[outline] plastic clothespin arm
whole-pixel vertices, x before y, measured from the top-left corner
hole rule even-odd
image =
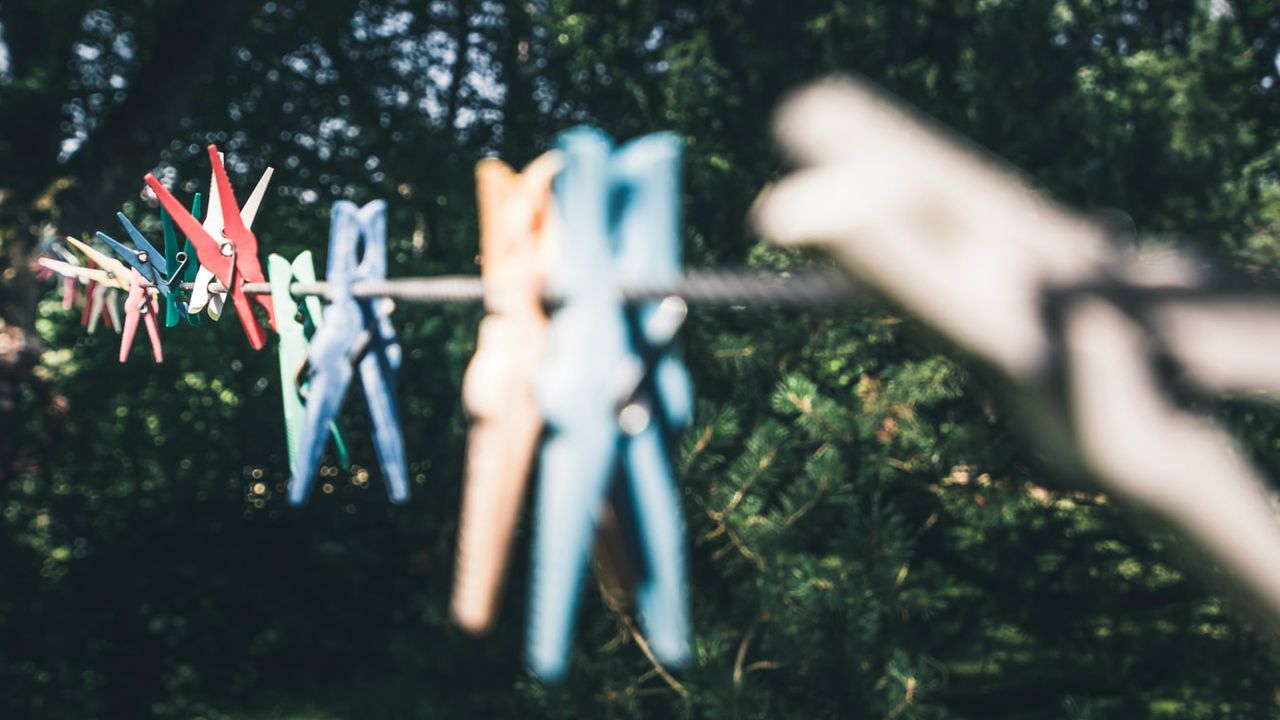
[[[114,278],[105,270],[70,264],[49,258],[38,258],[37,263],[67,278],[79,279],[88,282],[96,282],[106,284],[113,284]]]
[[[117,217],[129,236],[135,247],[135,254],[146,253],[146,258],[139,257],[139,261],[149,265],[158,273],[162,280],[168,275],[168,268],[165,256],[158,251],[141,233],[123,212],[117,212]]]
[[[530,670],[549,682],[561,681],[568,669],[568,654],[589,557],[597,535],[598,519],[616,471],[619,439],[615,408],[605,392],[618,366],[628,355],[621,303],[617,298],[608,222],[609,168],[613,142],[601,132],[580,128],[561,134],[557,144],[566,164],[555,181],[555,202],[565,229],[550,284],[564,296],[564,302],[551,317],[548,353],[537,387],[537,399],[548,428],[539,462],[540,479],[536,497],[526,654]]]
[[[365,299],[357,301],[363,305],[362,318],[371,323],[372,348],[359,359],[359,371],[366,401],[373,424],[375,447],[383,472],[389,498],[394,504],[408,501],[409,491],[403,436],[398,417],[398,406],[395,395],[395,374],[400,365],[401,351],[390,321],[390,305],[382,300]],[[363,243],[363,251],[354,275],[354,280],[381,280],[386,278],[386,203],[376,199],[356,211]]]

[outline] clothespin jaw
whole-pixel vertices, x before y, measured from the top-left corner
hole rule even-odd
[[[400,351],[389,317],[389,304],[379,299],[354,297],[352,288],[355,282],[386,279],[386,203],[378,200],[359,208],[347,201],[338,201],[333,207],[326,280],[330,290],[330,302],[323,311],[323,324],[315,333],[307,356],[311,374],[306,401],[306,418],[297,461],[293,468],[289,490],[290,502],[301,505],[308,497],[311,482],[319,466],[332,421],[336,418],[352,377],[358,369],[373,425],[375,446],[391,501],[398,503],[408,500],[408,481],[394,388],[394,376],[400,365]]]
[[[546,346],[547,320],[541,299],[548,268],[546,255],[558,238],[550,187],[562,161],[552,152],[535,159],[520,175],[496,158],[481,161],[476,172],[480,224],[481,270],[488,316],[481,321],[476,351],[463,378],[463,402],[472,421],[467,444],[467,462],[451,611],[454,621],[465,630],[478,634],[491,628],[542,420],[534,394],[537,371]]]
[[[290,468],[296,466],[298,449],[301,444],[305,419],[304,389],[299,379],[306,361],[308,338],[322,323],[322,309],[318,296],[308,296],[300,303],[295,300],[290,291],[291,282],[315,282],[314,267],[310,251],[303,251],[291,262],[275,253],[267,257],[273,303],[277,311],[278,350],[288,458]],[[330,428],[341,467],[349,467],[346,445],[336,424],[331,422]]]
[[[131,286],[131,275],[129,267],[117,259],[98,250],[92,246],[68,235],[66,240],[83,253],[89,260],[108,273],[109,278],[107,283],[113,287],[127,292]]]
[[[119,289],[111,285],[96,282],[91,299],[87,328],[88,333],[93,334],[95,331],[104,309],[107,313],[109,324],[115,332],[120,333],[122,329],[119,304]]]
[[[141,274],[143,278],[167,298],[171,291],[168,275],[168,268],[164,256],[159,253],[122,212],[118,212],[117,217],[136,247],[130,248],[117,241],[102,231],[96,233],[97,237],[115,252],[123,260]]]
[[[181,273],[175,273],[175,281],[190,283],[194,282],[199,271],[199,264],[192,259],[196,257],[195,251],[189,240],[184,239],[181,244],[173,221],[162,205],[160,214],[165,245],[165,256],[166,264],[171,267],[178,267],[183,256],[188,260]],[[190,326],[200,326],[200,312],[191,312],[189,307],[180,307],[175,293],[169,297],[165,323],[166,327],[174,327],[184,318]],[[191,216],[198,220],[201,215],[201,195],[198,191],[194,196],[191,209]]]
[[[532,671],[554,682],[564,676],[578,599],[601,508],[616,477],[620,523],[634,528],[635,584],[640,621],[655,655],[666,665],[679,666],[688,660],[688,623],[681,513],[669,451],[674,436],[687,422],[692,399],[687,373],[666,347],[684,314],[680,300],[625,306],[618,288],[631,278],[670,279],[679,274],[678,193],[679,142],[670,134],[649,135],[615,150],[610,139],[599,131],[578,127],[561,135],[558,145],[566,164],[555,184],[555,197],[564,226],[563,245],[551,282],[564,302],[551,319],[549,356],[537,391],[548,429],[541,457],[527,654]]]
[[[225,234],[230,242],[224,245],[213,238],[206,230],[150,172],[145,179],[182,232],[195,247],[200,264],[209,270],[227,290],[252,347],[259,351],[265,344],[265,332],[253,312],[252,305],[257,304],[266,310],[270,323],[274,328],[273,305],[266,295],[255,295],[252,299],[242,290],[245,282],[265,282],[257,256],[258,242],[242,219],[216,146],[210,145],[208,150],[214,176]]]
[[[163,362],[157,317],[159,306],[155,295],[151,290],[151,284],[135,269],[131,269],[131,288],[125,302],[125,318],[121,338],[119,362],[123,363],[127,360],[140,319],[145,326],[155,362],[159,363]]]

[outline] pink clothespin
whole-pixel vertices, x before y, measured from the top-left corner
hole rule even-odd
[[[71,309],[74,305],[77,294],[78,283],[75,278],[68,277],[63,279],[62,305],[64,309]]]
[[[119,362],[124,363],[128,357],[140,319],[145,323],[155,361],[162,364],[163,358],[158,327],[157,316],[159,306],[151,286],[136,269],[131,269],[131,281],[130,290],[125,302],[125,318],[121,338]]]

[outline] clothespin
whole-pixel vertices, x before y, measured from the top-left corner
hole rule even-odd
[[[86,301],[82,314],[81,322],[82,326],[87,326],[92,313],[94,303],[92,294],[98,286],[98,279],[107,279],[107,272],[46,257],[39,257],[36,262],[38,267],[51,271],[63,276],[65,301],[65,282],[73,283],[82,282],[86,283]]]
[[[92,279],[85,279],[85,296],[86,300],[82,308],[80,323],[82,327],[87,328],[94,302],[93,298],[97,287],[97,282]]]
[[[192,314],[207,310],[212,319],[216,320],[220,318],[227,294],[225,287],[215,292],[209,288],[215,277],[214,272],[201,265],[192,281],[193,287],[188,306]],[[209,198],[209,207],[202,225],[206,233],[216,241],[225,254],[234,253],[236,248],[226,235],[221,198],[218,186],[216,171],[211,170]],[[273,168],[269,167],[264,171],[239,214],[245,228],[251,228],[257,212],[273,174]]]
[[[65,240],[85,254],[91,267],[73,266],[46,258],[40,258],[39,264],[65,275],[69,273],[85,280],[94,282],[96,286],[90,298],[90,309],[87,331],[91,334],[95,332],[102,310],[106,309],[109,321],[116,332],[121,332],[121,323],[119,303],[119,295],[121,291],[128,291],[131,286],[129,269],[121,262],[74,238],[68,236]]]
[[[97,282],[104,294],[100,303],[90,314],[90,333],[96,327],[97,319],[104,304],[115,328],[119,328],[122,336],[119,360],[122,364],[127,359],[140,318],[145,323],[156,362],[163,362],[156,317],[159,307],[155,297],[156,288],[135,269],[128,269],[120,262],[69,236],[68,240],[100,268],[74,266],[45,258],[40,259],[40,264],[70,277],[76,276]],[[105,293],[112,288],[127,289],[129,294],[125,302],[125,319],[122,327],[116,310]],[[150,257],[137,262],[149,266]],[[149,250],[143,250],[137,254],[146,254]],[[112,241],[113,246],[124,247]],[[126,254],[134,254],[126,249]],[[152,247],[149,252],[155,255]]]
[[[498,159],[482,160],[476,171],[480,232],[480,262],[487,316],[481,321],[476,350],[463,379],[463,400],[471,421],[451,612],[455,622],[470,632],[486,632],[492,624],[528,476],[543,422],[535,397],[536,378],[546,346],[548,321],[541,299],[549,270],[548,255],[558,238],[550,185],[561,164],[560,156],[549,152],[531,163],[520,175]]]
[[[243,292],[243,283],[266,282],[257,256],[258,246],[256,238],[242,218],[216,146],[210,144],[208,151],[212,166],[227,243],[219,243],[206,230],[150,172],[144,178],[182,231],[195,247],[201,266],[208,269],[228,292],[252,347],[259,351],[265,344],[265,334],[252,309],[252,304],[256,303],[266,311],[269,324],[274,330],[275,324],[273,306],[268,295],[258,294],[251,297]],[[211,205],[209,216],[213,214]]]
[[[389,317],[391,306],[389,299],[355,298],[351,289],[356,282],[386,279],[386,202],[377,199],[361,208],[346,200],[333,205],[326,279],[330,301],[323,311],[323,323],[313,337],[307,360],[311,372],[306,401],[306,416],[297,462],[294,466],[289,489],[290,501],[296,505],[306,501],[311,481],[319,466],[331,423],[336,417],[357,366],[373,425],[375,446],[391,501],[399,504],[408,500],[408,485],[403,440],[399,424],[393,377],[400,366],[401,354]]]
[[[182,272],[174,279],[183,282],[194,282],[199,270],[198,263],[190,259],[196,257],[195,251],[189,240],[179,243],[176,229],[171,218],[165,209],[161,206],[160,214],[165,245],[165,256],[166,264],[171,267],[178,267],[181,263],[180,256],[189,259]],[[198,326],[200,322],[199,310],[192,312],[189,306],[179,309],[179,297],[175,294],[168,298],[165,327],[174,327],[180,322],[180,316],[193,326]],[[196,192],[192,202],[191,215],[198,220],[201,214],[201,194]]]
[[[295,467],[297,462],[297,450],[302,441],[305,413],[306,388],[299,380],[306,362],[308,339],[322,323],[321,302],[317,296],[308,296],[300,303],[293,298],[289,288],[294,281],[309,283],[316,281],[311,251],[303,251],[291,263],[279,254],[268,255],[268,269],[273,303],[277,313],[278,350],[289,468]],[[340,467],[350,467],[345,443],[335,422],[331,421],[329,428],[334,441]]]
[[[39,258],[55,255],[54,245],[55,235],[51,232],[47,232],[48,226],[46,225],[41,232],[28,264],[28,268],[38,280],[43,281],[51,279],[55,272],[39,264]]]
[[[62,286],[62,308],[71,309],[76,298],[78,283],[76,277],[65,275]],[[63,262],[72,266],[80,266],[78,258],[55,240],[50,244],[50,248],[58,255],[63,258]]]
[[[92,277],[87,277],[85,281],[85,293],[86,301],[83,307],[81,317],[81,324],[90,335],[94,333],[104,307],[108,301],[108,296],[115,298],[116,290]],[[113,329],[119,332],[119,310],[115,305],[111,305],[107,315],[111,320]],[[87,264],[90,269],[98,269],[95,263],[90,259]]]
[[[649,135],[615,149],[610,138],[595,129],[577,128],[561,134],[558,144],[566,163],[555,184],[555,198],[564,225],[563,246],[551,282],[563,302],[551,318],[548,358],[536,392],[548,429],[540,460],[527,653],[531,670],[551,682],[563,677],[581,587],[602,507],[612,490],[621,526],[632,529],[636,599],[640,623],[656,658],[672,667],[688,661],[688,617],[681,512],[669,450],[676,433],[688,424],[693,397],[687,372],[669,345],[687,310],[677,298],[626,306],[618,289],[627,282],[674,279],[680,274],[678,139],[667,132]]]
[[[852,274],[1002,376],[1019,419],[1062,474],[1092,481],[1182,532],[1214,566],[1214,580],[1232,576],[1273,620],[1280,617],[1280,530],[1272,497],[1272,485],[1232,438],[1200,411],[1207,405],[1195,390],[1249,397],[1258,391],[1280,394],[1280,375],[1267,360],[1280,345],[1280,297],[1219,276],[1189,256],[1134,257],[1114,246],[1099,223],[1072,212],[1027,185],[1023,178],[865,82],[855,79],[830,79],[801,90],[780,108],[774,130],[784,152],[800,166],[758,198],[753,214],[761,234],[778,245],[826,245]]]
[[[159,306],[152,286],[135,267],[131,272],[131,287],[125,302],[125,318],[121,338],[119,362],[123,363],[127,360],[140,319],[144,322],[155,361],[160,364],[163,360],[159,334],[157,317]]]
[[[135,245],[136,250],[127,247],[101,231],[96,233],[97,237],[110,247],[164,297],[170,314],[186,313],[186,306],[179,299],[180,292],[176,285],[183,271],[190,261],[187,255],[182,252],[175,254],[179,264],[170,275],[170,268],[165,257],[154,248],[122,212],[118,212],[117,217]]]
[[[103,310],[106,310],[110,325],[115,332],[120,333],[122,329],[119,302],[119,290],[111,285],[95,282],[89,305],[90,310],[86,327],[88,333],[92,335],[95,331]]]

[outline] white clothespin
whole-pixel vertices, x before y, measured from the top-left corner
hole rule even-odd
[[[1173,397],[1160,364],[1169,360],[1204,391],[1280,390],[1280,370],[1271,360],[1280,350],[1280,294],[1243,283],[1217,282],[1188,262],[1135,265],[1113,248],[1100,228],[1038,194],[1009,171],[862,83],[838,79],[809,87],[783,105],[776,126],[781,145],[803,166],[764,193],[754,212],[761,233],[780,245],[827,245],[852,273],[1006,376],[1028,428],[1067,473],[1092,478],[1117,495],[1160,516],[1196,542],[1276,618],[1280,618],[1280,527],[1261,474],[1225,431]]]
[[[92,292],[90,312],[86,329],[89,334],[93,334],[99,322],[104,308],[106,310],[109,322],[113,330],[119,333],[122,328],[121,324],[120,293],[116,287],[101,283],[97,283]]]

